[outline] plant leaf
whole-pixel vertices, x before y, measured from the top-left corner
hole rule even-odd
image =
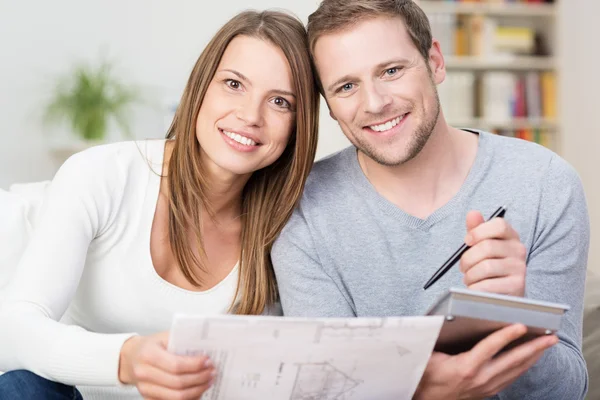
[[[83,65],[76,65],[69,74],[59,79],[52,97],[46,106],[44,113],[44,122],[50,124],[68,121],[74,132],[84,139],[93,140],[104,139],[111,118],[116,122],[126,136],[131,136],[130,124],[128,111],[131,105],[142,100],[138,90],[132,85],[125,85],[113,76],[112,67],[108,62],[104,61],[95,68]]]

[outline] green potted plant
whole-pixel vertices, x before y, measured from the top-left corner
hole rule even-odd
[[[129,108],[140,99],[138,91],[135,87],[122,83],[113,75],[111,65],[104,61],[95,67],[82,64],[77,65],[66,75],[60,78],[52,95],[45,108],[44,121],[52,124],[68,122],[73,133],[83,141],[89,143],[96,143],[105,141],[112,120],[116,123],[124,136],[131,136],[129,124]]]

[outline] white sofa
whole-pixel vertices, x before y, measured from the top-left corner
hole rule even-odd
[[[50,182],[46,181],[27,184],[13,184],[8,191],[0,190],[0,306],[3,298],[3,290],[14,272],[19,259],[26,246],[36,219],[42,206],[45,192]]]

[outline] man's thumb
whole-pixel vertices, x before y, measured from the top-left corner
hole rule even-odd
[[[485,222],[485,220],[482,215],[479,211],[471,211],[467,214],[466,221],[467,232],[471,231],[473,229],[481,224]]]

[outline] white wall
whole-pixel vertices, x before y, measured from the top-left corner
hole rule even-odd
[[[53,175],[57,164],[48,151],[50,136],[39,123],[40,107],[52,84],[52,79],[78,60],[97,60],[102,48],[107,49],[112,58],[116,59],[122,77],[143,85],[157,103],[178,99],[192,66],[203,47],[215,31],[231,16],[251,4],[256,9],[278,7],[293,10],[304,22],[320,0],[230,0],[226,2],[197,0],[18,0],[0,0],[0,189],[14,182],[48,179]],[[588,197],[593,233],[590,267],[600,272],[600,235],[595,232],[600,223],[600,187],[596,174],[600,169],[600,131],[595,117],[599,112],[600,79],[597,72],[600,56],[593,43],[600,35],[600,25],[597,20],[600,10],[600,0],[561,0],[560,20],[561,108],[562,133],[561,154],[574,165],[582,177]],[[164,108],[138,110],[135,116],[134,129],[137,138],[164,136]],[[348,145],[336,124],[329,117],[323,104],[318,158]]]
[[[218,1],[192,0],[18,0],[0,0],[0,188],[5,188],[11,183],[52,178],[58,163],[47,150],[57,139],[40,124],[41,108],[53,84],[53,79],[64,72],[75,62],[83,60],[99,60],[102,49],[106,49],[111,59],[117,60],[119,76],[143,86],[149,97],[158,104],[137,111],[133,122],[135,137],[164,137],[164,121],[167,103],[178,100],[193,65],[206,43],[221,25],[237,12],[248,8],[249,3],[254,9],[277,8],[289,9],[305,22],[308,16],[316,7],[318,0],[240,0]],[[348,144],[336,125],[324,111],[318,154],[319,158]]]
[[[600,54],[597,49],[597,42],[600,35],[600,24],[597,19],[600,14],[600,0],[561,0],[560,5],[561,30],[560,41],[561,55],[560,60],[561,74],[560,78],[562,135],[562,154],[578,171],[585,187],[592,228],[592,240],[588,268],[600,276],[600,155],[600,126],[597,121],[600,114],[600,73],[598,69],[600,62]]]

